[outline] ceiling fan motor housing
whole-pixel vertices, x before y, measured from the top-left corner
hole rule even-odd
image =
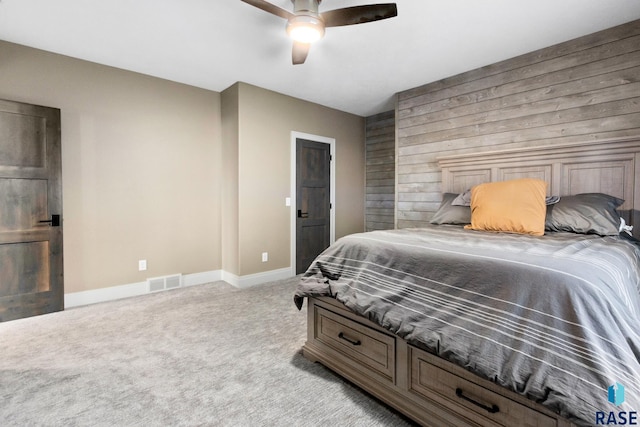
[[[318,6],[321,2],[321,0],[291,0],[294,5],[294,14],[303,13],[307,13],[319,16],[318,10]]]

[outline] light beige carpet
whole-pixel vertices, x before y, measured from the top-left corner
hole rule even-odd
[[[0,426],[364,426],[409,426],[410,422],[356,387],[344,381],[321,365],[311,363],[301,356],[300,349],[305,340],[306,313],[297,311],[292,300],[296,279],[289,279],[241,291],[223,282],[191,287],[73,309],[62,312],[4,323],[0,323]]]

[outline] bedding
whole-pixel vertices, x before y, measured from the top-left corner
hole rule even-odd
[[[617,235],[621,230],[621,219],[616,209],[623,204],[624,200],[608,195],[600,193],[586,193],[564,197],[556,204],[548,207],[545,220],[545,230],[552,231],[563,231],[588,234],[609,235]]]
[[[543,180],[527,178],[485,183],[472,187],[471,208],[471,224],[465,226],[466,229],[505,232],[536,235],[540,236],[544,234],[546,208],[545,197],[547,184]]]
[[[443,197],[441,204],[439,208],[431,219],[430,223],[439,225],[446,224],[452,224],[465,225],[471,223],[471,210],[469,206],[453,205],[453,201],[459,196],[454,193],[444,193],[442,197]]]
[[[640,274],[640,250],[632,242],[618,237],[563,233],[535,236],[465,230],[460,226],[445,225],[422,228],[362,233],[342,238],[320,255],[300,280],[293,300],[300,309],[305,297],[331,296],[350,310],[376,323],[412,344],[539,403],[579,425],[595,425],[597,411],[640,411]],[[617,406],[609,402],[607,390],[612,384],[622,384],[626,389],[624,402]]]
[[[451,205],[456,206],[464,206],[471,207],[471,189],[466,189],[463,193],[457,194],[455,198],[451,201]],[[560,200],[560,196],[545,196],[545,205],[551,205],[556,204]]]

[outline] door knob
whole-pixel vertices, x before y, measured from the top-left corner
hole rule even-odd
[[[60,226],[60,215],[52,215],[50,220],[41,220],[37,222],[42,223],[48,223],[52,226],[56,227]]]
[[[298,219],[299,218],[308,218],[309,215],[308,212],[301,212],[303,211],[299,209],[297,212]]]

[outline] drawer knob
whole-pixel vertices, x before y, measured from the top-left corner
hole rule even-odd
[[[352,339],[346,336],[345,336],[341,331],[337,337],[355,346],[357,346],[361,345],[361,341]]]
[[[499,412],[499,408],[498,406],[494,404],[490,406],[486,405],[475,400],[469,397],[464,395],[463,390],[460,388],[456,388],[455,392],[458,397],[471,403],[485,410],[490,413],[495,413]]]

